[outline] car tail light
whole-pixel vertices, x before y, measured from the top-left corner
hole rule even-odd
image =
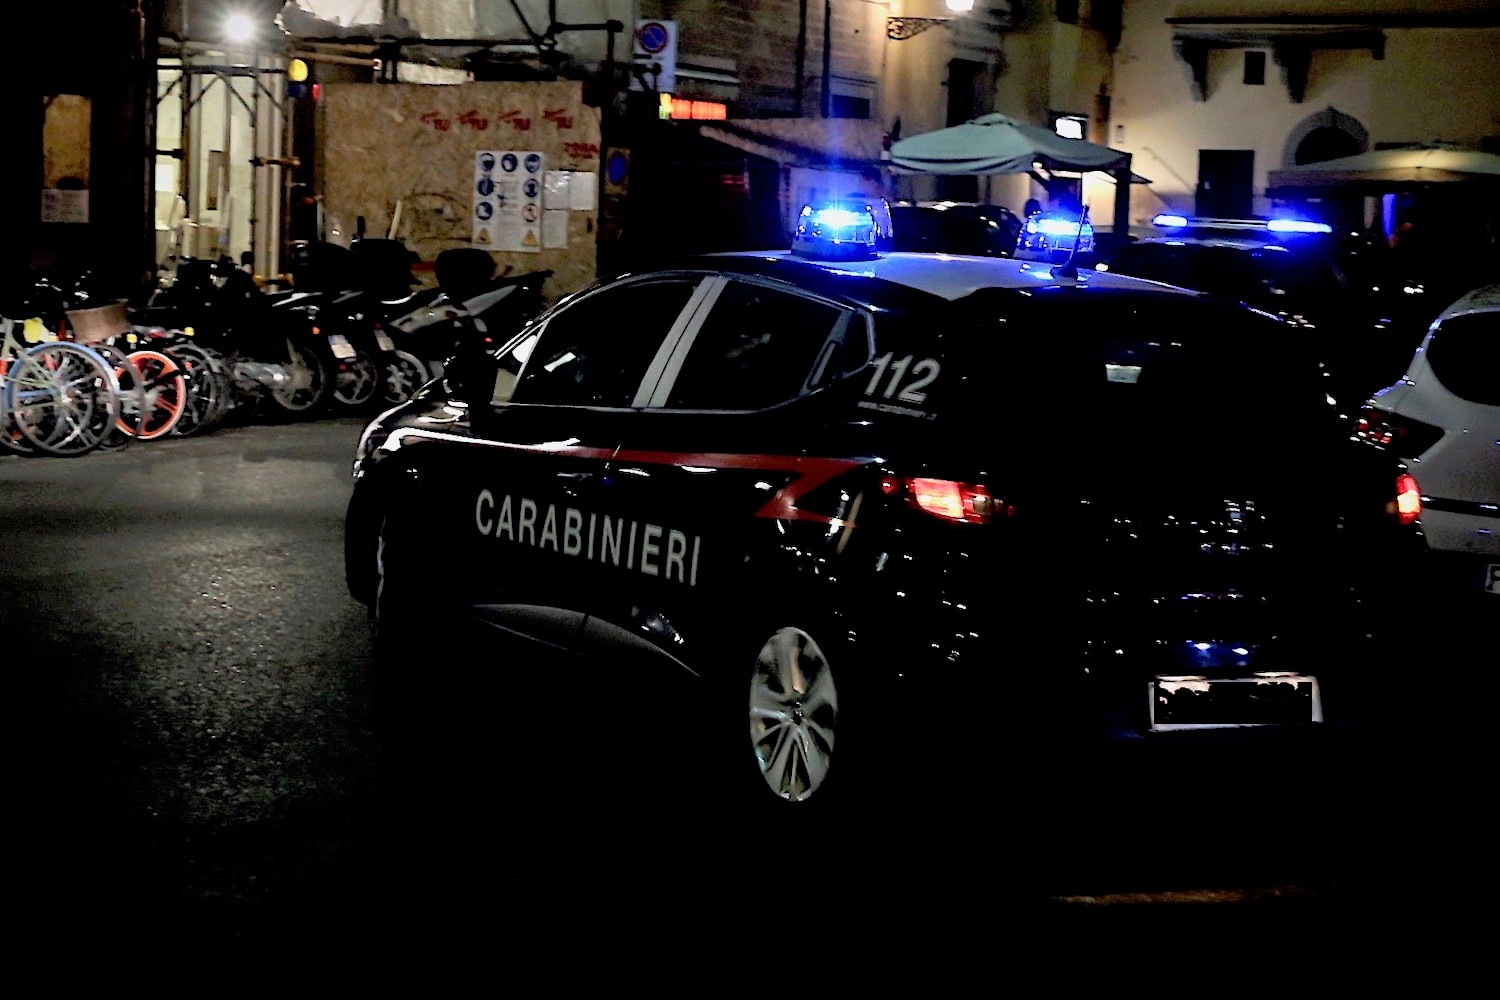
[[[1420,488],[1414,476],[1404,473],[1396,478],[1396,496],[1388,506],[1388,512],[1395,514],[1402,525],[1414,524],[1422,515],[1422,498]]]
[[[882,490],[888,495],[903,495],[910,505],[929,514],[943,519],[969,523],[987,523],[997,515],[1011,515],[1012,509],[992,496],[984,486],[937,478],[885,476],[882,480]]]
[[[1406,458],[1418,457],[1434,445],[1444,435],[1442,428],[1373,407],[1364,407],[1355,421],[1352,435],[1355,439],[1394,450],[1400,456]]]

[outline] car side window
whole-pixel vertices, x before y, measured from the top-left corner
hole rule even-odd
[[[666,401],[667,408],[694,409],[756,409],[791,400],[839,372],[833,365],[841,334],[849,321],[849,311],[822,300],[751,282],[732,281],[722,290],[695,336]]]
[[[696,278],[644,281],[603,288],[567,305],[548,319],[522,369],[510,401],[517,403],[614,407],[629,407],[656,352],[698,286]]]
[[[1427,347],[1428,364],[1439,382],[1452,393],[1467,401],[1493,406],[1500,405],[1500,379],[1495,376],[1500,370],[1500,312],[1482,311],[1450,317],[1433,332]]]

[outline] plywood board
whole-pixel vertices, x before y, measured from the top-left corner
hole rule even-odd
[[[550,82],[481,82],[458,85],[327,83],[319,104],[318,175],[326,217],[347,235],[353,233],[358,216],[364,216],[367,236],[387,237],[394,216],[398,219],[396,235],[429,263],[445,248],[474,245],[476,156],[484,150],[526,150],[541,153],[547,171],[574,171],[598,175],[601,137],[599,109],[583,104],[581,84],[575,81]],[[576,204],[567,213],[563,246],[547,241],[536,252],[492,251],[499,271],[515,273],[547,269],[555,272],[544,291],[549,299],[583,286],[595,278],[597,199],[587,206]]]

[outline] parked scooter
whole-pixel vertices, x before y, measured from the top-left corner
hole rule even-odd
[[[511,334],[541,313],[544,306],[543,286],[554,271],[541,270],[516,274],[496,274],[496,263],[489,252],[478,248],[455,248],[439,252],[433,266],[441,294],[427,303],[384,324],[398,350],[418,360],[422,372],[410,391],[433,378],[442,377],[455,357],[496,348]]]
[[[412,271],[418,255],[397,240],[359,239],[346,248],[328,242],[302,243],[294,246],[291,271],[295,292],[273,306],[285,325],[298,325],[321,349],[330,374],[329,407],[352,410],[391,405],[408,397],[399,390],[415,382],[420,385],[420,361],[398,349],[382,325],[391,317],[438,296],[437,288],[413,288],[421,284]]]
[[[224,255],[216,259],[177,257],[147,301],[131,315],[134,323],[185,337],[221,363],[232,384],[234,408],[267,406],[275,414],[293,418],[314,415],[325,403],[331,387],[331,368],[321,357],[313,340],[294,324],[283,323],[274,308],[289,301],[294,292],[264,292],[249,274]]]

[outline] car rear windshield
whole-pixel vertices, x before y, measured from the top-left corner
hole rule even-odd
[[[1452,393],[1468,401],[1488,405],[1500,405],[1500,316],[1500,311],[1485,311],[1454,316],[1445,321],[1433,333],[1426,350],[1428,365],[1439,382]]]
[[[953,347],[944,363],[966,373],[941,419],[974,426],[1005,427],[1015,436],[1065,441],[1078,453],[1115,459],[1171,461],[1187,453],[1266,458],[1311,435],[1343,435],[1326,395],[1319,365],[1305,352],[1301,330],[1265,314],[1226,301],[1172,293],[1146,294],[1063,288],[1017,296],[979,292],[964,303],[973,320],[972,334]]]

